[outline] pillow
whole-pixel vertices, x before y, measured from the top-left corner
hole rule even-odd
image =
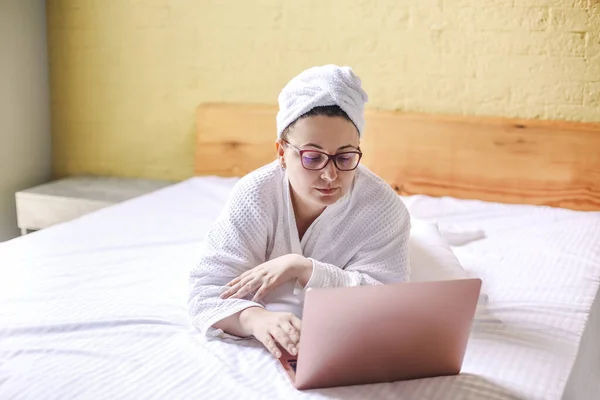
[[[411,218],[411,228],[409,242],[409,252],[411,272],[410,282],[437,281],[459,279],[466,279],[471,277],[464,269],[454,254],[447,240],[441,233],[436,224],[427,222],[413,218]],[[487,304],[489,300],[488,296],[482,289],[478,301],[478,305]],[[481,237],[481,232],[477,232],[477,237]]]
[[[411,223],[411,228],[409,242],[409,249],[411,272],[411,276],[410,280],[416,282],[441,280],[462,279],[467,278],[468,276],[451,249],[448,243],[439,230],[437,224],[426,222],[412,218]]]

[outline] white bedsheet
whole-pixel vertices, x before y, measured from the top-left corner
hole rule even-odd
[[[0,399],[186,399],[190,398],[299,399],[343,398],[348,399],[517,399],[600,398],[599,334],[600,316],[591,314],[592,303],[598,292],[600,276],[600,213],[584,213],[541,207],[505,205],[418,196],[405,199],[413,215],[438,222],[447,233],[484,230],[486,238],[454,248],[465,268],[482,277],[490,303],[478,311],[461,375],[402,382],[299,392],[290,387],[278,364],[256,341],[206,341],[190,327],[187,317],[188,272],[195,261],[207,227],[221,209],[234,179],[194,178],[148,195],[102,210],[79,219],[0,244]]]

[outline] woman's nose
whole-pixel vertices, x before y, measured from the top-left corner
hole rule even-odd
[[[334,181],[337,177],[337,169],[332,161],[330,161],[323,170],[322,175],[322,179],[323,179],[327,181]]]

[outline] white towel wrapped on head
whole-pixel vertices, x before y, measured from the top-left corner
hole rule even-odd
[[[278,98],[279,106],[279,111],[277,115],[277,127],[278,137],[281,137],[282,132],[292,123],[315,107],[337,105],[346,113],[356,126],[361,137],[364,127],[364,105],[368,100],[368,95],[362,88],[361,80],[349,66],[324,65],[307,69],[292,79],[282,90]]]

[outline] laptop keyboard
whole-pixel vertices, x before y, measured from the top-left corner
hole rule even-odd
[[[297,364],[297,360],[295,359],[290,359],[289,358],[288,363],[294,371],[295,372],[296,372]]]

